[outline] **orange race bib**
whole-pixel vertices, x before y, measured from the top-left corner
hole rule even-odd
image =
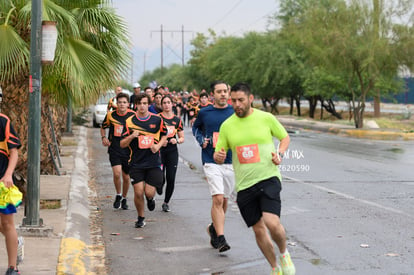
[[[219,134],[219,132],[213,132],[213,148],[215,148],[218,140]]]
[[[114,136],[117,137],[121,137],[123,132],[123,125],[114,125]]]
[[[260,162],[260,158],[258,146],[257,144],[251,144],[253,145],[237,146],[236,149],[238,159],[241,164],[255,163]]]
[[[175,136],[175,126],[167,126],[167,137],[170,138]]]
[[[139,141],[139,148],[142,149],[147,149],[151,148],[151,147],[154,143],[154,137],[152,136],[140,136],[138,137]]]

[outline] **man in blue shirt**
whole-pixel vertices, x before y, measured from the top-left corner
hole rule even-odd
[[[214,104],[201,109],[192,127],[192,131],[198,143],[202,148],[202,158],[203,168],[209,187],[212,198],[211,216],[213,223],[210,224],[207,229],[211,239],[210,244],[221,252],[231,249],[224,237],[224,232],[225,214],[228,204],[228,200],[233,191],[235,182],[231,159],[231,152],[228,153],[223,165],[219,165],[215,162],[213,157],[214,153],[215,145],[218,139],[218,135],[221,124],[230,116],[234,113],[233,108],[228,104],[229,92],[227,84],[222,81],[216,81],[210,85],[214,98]]]

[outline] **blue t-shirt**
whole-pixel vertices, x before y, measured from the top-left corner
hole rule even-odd
[[[200,110],[194,123],[192,129],[193,134],[201,147],[204,142],[204,138],[209,138],[210,141],[206,148],[202,149],[202,163],[215,163],[213,156],[214,152],[215,144],[218,138],[218,134],[221,124],[229,117],[234,113],[233,107],[230,105],[224,108],[217,108],[212,105],[208,106]],[[231,164],[232,160],[231,151],[229,151],[226,158],[224,163]]]

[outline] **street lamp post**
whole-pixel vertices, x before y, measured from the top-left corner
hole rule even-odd
[[[40,200],[40,148],[41,132],[40,128],[41,120],[41,85],[42,81],[41,54],[42,45],[41,41],[42,29],[42,0],[32,0],[31,29],[30,62],[29,104],[28,131],[28,159],[27,196],[25,210],[26,217],[23,220],[23,226],[31,226],[36,227],[43,225],[43,221],[39,218]]]

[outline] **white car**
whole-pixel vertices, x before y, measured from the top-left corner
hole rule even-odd
[[[107,112],[107,109],[108,103],[110,99],[111,98],[115,96],[115,93],[111,91],[110,92],[108,91],[105,95],[101,95],[98,99],[96,103],[93,107],[92,110],[93,115],[92,124],[93,122],[93,127],[99,127],[101,126]]]
[[[97,128],[101,126],[107,112],[107,107],[110,99],[115,96],[115,92],[112,90],[108,90],[105,95],[101,95],[96,103],[92,108],[93,117],[92,119],[93,127]],[[132,93],[129,90],[123,89],[123,93],[125,93],[129,95],[129,97]]]

